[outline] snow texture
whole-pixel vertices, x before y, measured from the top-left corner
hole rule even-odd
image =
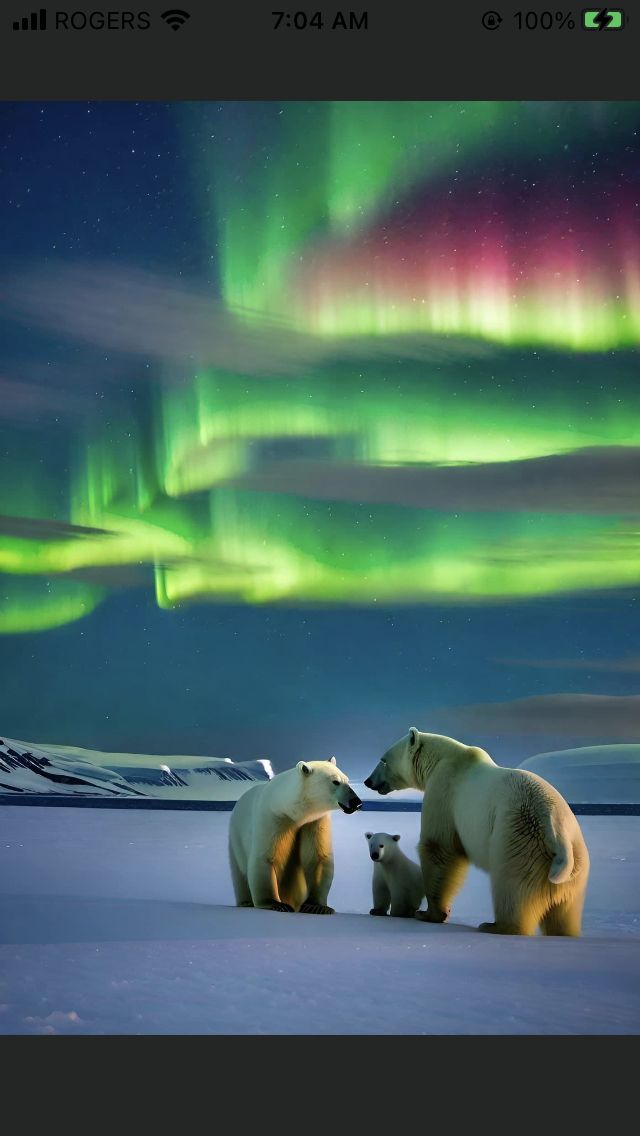
[[[372,868],[364,836],[370,816],[334,817],[336,875],[330,898],[337,915],[317,916],[234,909],[227,859],[228,813],[2,806],[0,853],[0,1033],[13,1034],[636,1034],[640,1028],[640,817],[581,817],[592,860],[582,939],[483,936],[474,928],[491,913],[488,877],[473,869],[456,901],[450,925],[432,926],[412,920],[370,917]],[[376,821],[378,828],[400,833],[407,854],[416,847],[419,817],[389,809]]]

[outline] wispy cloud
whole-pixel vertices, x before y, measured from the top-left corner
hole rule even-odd
[[[508,734],[579,738],[611,742],[640,742],[640,695],[622,696],[558,693],[560,694],[536,696],[500,703],[483,703],[451,708],[438,714],[439,721],[445,715],[452,728],[466,733],[468,741],[470,731],[490,735]]]
[[[0,376],[0,417],[19,422],[27,422],[32,419],[51,414],[85,414],[89,408],[90,402],[86,395],[75,392],[50,382],[47,386],[43,383]]]
[[[99,587],[118,589],[141,587],[151,587],[153,583],[153,568],[148,565],[125,565],[98,567],[87,567],[70,571],[64,575],[66,579],[84,582]]]
[[[382,467],[367,465],[295,461],[265,466],[236,481],[238,485],[258,491],[287,493],[326,499],[388,504],[455,511],[502,511],[579,512],[597,514],[640,514],[640,447],[588,447],[569,453],[524,460],[456,466],[411,465]]]
[[[209,293],[168,277],[135,269],[115,269],[110,265],[99,265],[36,270],[21,274],[4,283],[7,314],[34,327],[49,329],[74,340],[169,364],[213,365],[246,375],[295,374],[299,369],[339,354],[340,358],[402,357],[439,362],[449,359],[491,356],[494,350],[490,345],[471,339],[430,335],[328,339],[299,333],[282,321],[273,321],[244,312],[230,312]]]
[[[29,540],[46,541],[52,541],[98,535],[102,536],[111,535],[108,530],[76,525],[60,521],[0,514],[0,534]]]

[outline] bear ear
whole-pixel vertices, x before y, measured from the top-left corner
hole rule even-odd
[[[373,834],[371,832],[367,832],[363,835],[365,835],[365,839],[370,840]]]
[[[392,838],[394,841],[398,842],[400,839],[400,834],[394,834]]]
[[[303,761],[297,763],[296,768],[305,775],[309,775],[313,772],[310,766]]]
[[[412,749],[417,745],[419,731],[414,727],[409,728],[409,744]]]
[[[335,756],[332,756],[330,759],[330,763],[334,765],[337,765]]]

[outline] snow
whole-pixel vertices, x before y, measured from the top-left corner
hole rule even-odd
[[[369,916],[372,874],[363,832],[372,828],[401,833],[404,851],[413,855],[419,823],[415,813],[397,812],[390,801],[384,811],[333,818],[336,873],[330,899],[338,914],[324,917],[234,909],[226,848],[229,813],[0,806],[0,1032],[8,1034],[391,1034],[636,1034],[640,1026],[640,817],[580,817],[593,862],[581,939],[482,936],[474,929],[491,911],[487,876],[472,869],[446,926]]]

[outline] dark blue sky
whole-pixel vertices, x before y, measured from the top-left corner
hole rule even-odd
[[[22,739],[127,751],[210,754],[245,759],[265,755],[282,768],[305,756],[315,759],[334,753],[350,769],[363,773],[375,754],[412,726],[455,735],[455,716],[446,710],[469,703],[500,702],[558,692],[630,695],[637,693],[637,676],[617,673],[535,669],[498,660],[502,657],[608,659],[612,654],[631,655],[638,644],[629,597],[529,603],[506,607],[306,610],[199,605],[173,612],[159,611],[151,594],[142,589],[113,596],[89,618],[43,634],[7,636],[0,639],[3,677],[0,704],[7,732]],[[502,763],[559,744],[551,731],[530,740],[487,733],[466,739],[489,747]],[[578,731],[559,740],[562,745],[586,744]]]

